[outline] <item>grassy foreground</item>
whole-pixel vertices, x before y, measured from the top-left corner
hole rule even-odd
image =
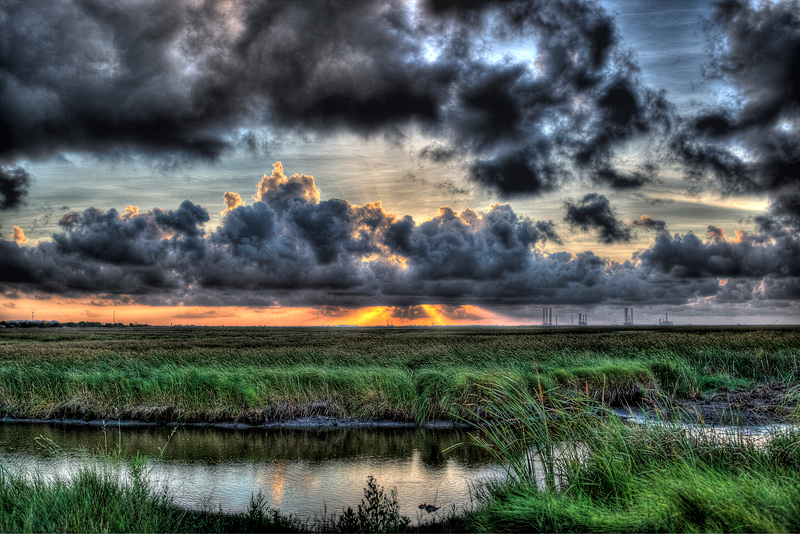
[[[627,426],[615,418],[596,418],[591,401],[581,404],[574,400],[545,404],[511,381],[487,389],[486,415],[479,417],[484,434],[474,440],[495,454],[497,459],[510,467],[508,481],[483,489],[483,507],[467,517],[473,530],[494,531],[575,532],[795,532],[800,530],[800,430],[775,431],[766,442],[751,440],[744,429],[725,440],[707,429],[678,424]]]
[[[465,407],[480,401],[482,387],[495,385],[500,377],[511,377],[530,392],[542,389],[552,395],[584,395],[604,403],[635,402],[644,394],[688,399],[723,389],[734,390],[774,381],[795,385],[800,375],[800,329],[795,327],[549,328],[363,328],[359,329],[229,328],[0,329],[0,415],[39,418],[72,417],[101,418],[132,418],[153,421],[237,421],[259,423],[313,415],[423,422],[429,420],[470,417]]]
[[[415,527],[399,513],[394,499],[370,478],[359,506],[318,522],[302,522],[265,508],[255,496],[248,511],[238,514],[186,511],[173,504],[168,495],[149,486],[144,462],[137,456],[131,461],[125,478],[101,467],[84,471],[68,482],[29,481],[0,472],[0,532],[60,531],[113,532],[291,531],[298,532],[771,532],[800,532],[800,430],[776,432],[767,443],[754,443],[743,433],[722,444],[710,434],[695,435],[680,425],[629,427],[615,418],[598,417],[595,401],[544,404],[508,377],[484,389],[486,403],[477,419],[483,431],[473,433],[473,444],[486,448],[508,467],[508,480],[478,490],[478,510]]]
[[[244,531],[281,532],[299,531],[302,527],[300,523],[258,506],[256,500],[248,513],[236,514],[222,514],[209,511],[188,511],[177,506],[166,493],[153,490],[148,483],[142,459],[135,459],[130,466],[126,480],[108,466],[84,469],[70,480],[47,480],[37,475],[31,479],[6,473],[0,468],[0,532],[240,532]]]

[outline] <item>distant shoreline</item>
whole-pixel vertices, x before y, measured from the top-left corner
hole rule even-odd
[[[188,422],[175,421],[163,422],[157,422],[132,419],[99,419],[57,418],[51,419],[2,416],[0,420],[0,424],[49,424],[74,426],[119,427],[133,428],[142,427],[178,427],[211,428],[241,430],[274,430],[278,429],[297,430],[373,429],[412,429],[419,428],[433,430],[452,430],[474,428],[470,425],[449,421],[432,421],[421,423],[384,420],[352,420],[329,417],[313,417],[296,419],[258,424],[251,424],[233,421],[200,422],[196,421]]]
[[[331,328],[37,328],[0,330],[0,417],[34,420],[102,424],[102,420],[166,424],[214,425],[244,428],[418,426],[479,422],[492,387],[512,384],[534,395],[546,407],[559,402],[603,412],[614,406],[643,406],[646,412],[668,414],[668,420],[682,419],[717,424],[752,424],[800,419],[800,327],[684,327],[631,326],[626,327],[386,328],[335,329]]]

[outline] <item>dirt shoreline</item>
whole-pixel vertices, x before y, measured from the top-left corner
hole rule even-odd
[[[63,406],[53,410],[55,417],[30,417],[14,410],[0,409],[0,423],[46,423],[97,426],[176,426],[242,429],[409,428],[451,429],[475,427],[467,423],[443,419],[426,421],[421,423],[408,419],[406,414],[391,413],[384,417],[371,419],[342,416],[326,402],[315,402],[308,405],[291,407],[275,406],[235,415],[225,411],[214,413],[189,412],[167,405],[139,405],[109,410],[100,410],[85,406]],[[778,382],[770,382],[741,391],[720,391],[697,395],[690,399],[678,399],[655,395],[643,395],[630,405],[606,404],[607,412],[627,420],[662,420],[710,425],[743,426],[754,426],[789,423],[800,423],[800,387]]]
[[[708,425],[733,425],[753,426],[800,422],[800,405],[798,405],[798,388],[777,382],[772,382],[743,391],[721,391],[697,396],[697,398],[675,400],[668,406],[651,406],[647,412],[654,413],[661,412],[666,418],[697,422]]]
[[[91,419],[69,418],[28,418],[4,416],[0,418],[0,423],[21,424],[51,424],[85,426],[160,427],[158,426],[171,427],[182,426],[200,428],[243,429],[287,429],[291,430],[316,429],[364,429],[371,428],[378,429],[417,428],[443,430],[463,429],[471,427],[465,424],[448,421],[430,421],[420,424],[409,422],[382,420],[345,419],[332,417],[308,417],[289,420],[254,424],[232,421],[196,421],[184,422],[178,421],[156,422],[133,419]]]
[[[645,402],[637,406],[623,406],[609,407],[609,413],[628,421],[664,420],[713,426],[762,426],[800,422],[800,407],[786,384],[769,383],[746,391],[730,392],[726,391],[713,393],[693,399],[674,399],[667,402]],[[4,414],[0,419],[0,424],[33,423],[85,426],[166,427],[184,426],[198,428],[243,429],[295,429],[299,430],[334,429],[409,429],[414,428],[448,430],[475,428],[467,423],[444,420],[433,420],[420,423],[409,421],[382,419],[352,419],[326,415],[291,417],[278,420],[254,422],[219,419],[200,420],[196,417],[187,421],[174,420],[157,417],[149,420],[135,417],[105,418],[88,415],[47,418],[21,417]],[[149,415],[158,410],[144,410]]]

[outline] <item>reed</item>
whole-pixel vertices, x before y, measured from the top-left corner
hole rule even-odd
[[[480,431],[474,434],[473,443],[490,451],[510,468],[507,481],[489,486],[480,493],[485,506],[469,517],[477,531],[603,531],[704,532],[709,531],[790,532],[800,530],[800,431],[775,433],[764,446],[751,440],[743,429],[722,443],[711,430],[670,423],[632,427],[615,418],[598,417],[594,400],[548,405],[511,380],[487,391],[488,399],[480,415]]]
[[[603,403],[634,403],[655,393],[679,397],[692,397],[723,389],[739,389],[775,380],[794,386],[800,374],[800,329],[786,327],[769,329],[732,328],[612,329],[461,328],[307,329],[223,328],[13,329],[0,330],[0,414],[17,417],[131,418],[152,421],[241,421],[255,424],[316,415],[423,422],[428,420],[462,418],[470,412],[464,408],[479,388],[496,384],[501,377],[511,376],[523,387],[534,392],[541,384],[551,395],[572,396],[586,394]]]
[[[84,468],[68,479],[46,477],[40,473],[12,474],[0,467],[0,531],[5,532],[238,532],[246,531],[283,532],[301,531],[302,523],[272,511],[265,512],[256,502],[248,512],[237,514],[222,514],[218,512],[185,510],[176,505],[165,491],[158,491],[151,487],[147,479],[146,461],[140,456],[135,456],[123,471],[106,461]]]
[[[45,531],[188,531],[291,531],[314,532],[344,531],[499,532],[530,531],[563,532],[720,532],[795,532],[800,530],[800,430],[774,432],[765,442],[753,440],[743,428],[722,442],[711,430],[674,421],[634,426],[603,414],[603,406],[592,396],[555,396],[541,380],[531,385],[516,373],[496,373],[491,380],[473,386],[459,415],[479,425],[471,434],[471,445],[487,450],[507,468],[507,480],[475,489],[480,508],[458,516],[452,515],[414,527],[398,512],[395,496],[368,479],[363,502],[357,507],[317,522],[303,523],[267,508],[257,495],[246,512],[188,511],[175,506],[166,490],[153,487],[148,481],[145,460],[135,454],[124,470],[107,468],[122,458],[119,446],[97,452],[101,459],[111,456],[110,462],[85,469],[69,480],[52,480],[35,474],[26,478],[0,469],[0,532]],[[435,376],[427,387],[439,387]]]

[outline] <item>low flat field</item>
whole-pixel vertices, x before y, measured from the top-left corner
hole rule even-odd
[[[417,422],[470,419],[480,408],[485,388],[509,379],[542,398],[587,396],[604,404],[681,402],[692,407],[733,399],[754,391],[766,400],[752,408],[778,419],[795,417],[800,371],[800,327],[648,327],[344,328],[125,328],[0,329],[0,416],[34,418],[126,418],[153,421],[236,421],[254,424],[317,416]]]
[[[800,430],[775,427],[765,444],[750,440],[745,428],[723,443],[710,434],[687,432],[685,425],[632,425],[605,414],[607,404],[639,403],[671,418],[670,408],[700,417],[713,413],[702,408],[719,404],[730,417],[747,410],[777,419],[798,421],[800,327],[522,328],[364,328],[360,329],[230,328],[9,329],[0,331],[0,414],[13,417],[115,417],[165,421],[242,421],[254,424],[309,416],[382,419],[418,422],[443,419],[473,422],[478,428],[471,439],[509,469],[509,479],[474,490],[478,508],[460,515],[450,514],[412,528],[391,499],[368,483],[362,504],[352,511],[308,524],[266,508],[256,499],[245,513],[183,510],[149,483],[144,459],[138,455],[131,461],[127,478],[112,477],[102,470],[85,470],[72,480],[55,482],[11,476],[0,468],[0,531],[99,531],[498,532],[502,531],[579,532],[797,532],[800,522]]]

